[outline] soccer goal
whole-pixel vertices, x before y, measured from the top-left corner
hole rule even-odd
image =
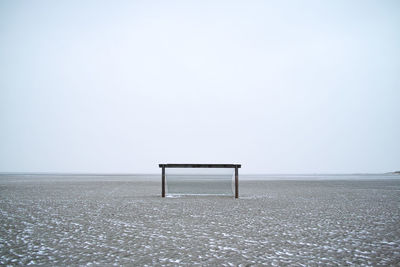
[[[169,195],[222,195],[239,197],[239,181],[238,169],[241,168],[241,164],[159,164],[159,166],[162,170],[162,197]]]

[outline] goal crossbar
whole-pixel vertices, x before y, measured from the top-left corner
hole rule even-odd
[[[239,178],[238,169],[241,168],[241,164],[159,164],[159,166],[162,170],[162,190],[161,194],[164,198],[166,194],[166,169],[169,168],[211,168],[209,169],[216,168],[227,168],[234,169],[235,173],[235,198],[239,198]]]

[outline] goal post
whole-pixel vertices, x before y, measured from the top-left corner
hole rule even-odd
[[[162,170],[161,174],[162,182],[162,187],[161,196],[164,197],[168,194],[171,195],[231,195],[238,199],[239,195],[239,175],[238,170],[242,166],[239,164],[159,164],[159,166]]]

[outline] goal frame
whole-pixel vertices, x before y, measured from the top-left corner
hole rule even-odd
[[[165,182],[166,178],[165,169],[168,168],[233,168],[235,171],[235,199],[239,198],[239,174],[238,169],[241,168],[241,164],[159,164],[159,166],[162,170],[161,176],[162,182],[162,186],[161,195],[164,199],[166,193],[165,186]]]

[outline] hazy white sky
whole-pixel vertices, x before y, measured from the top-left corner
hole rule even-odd
[[[400,169],[400,1],[379,0],[375,1],[123,1],[4,1],[0,2],[0,172],[159,172],[158,163],[241,163],[245,173],[381,172]]]

